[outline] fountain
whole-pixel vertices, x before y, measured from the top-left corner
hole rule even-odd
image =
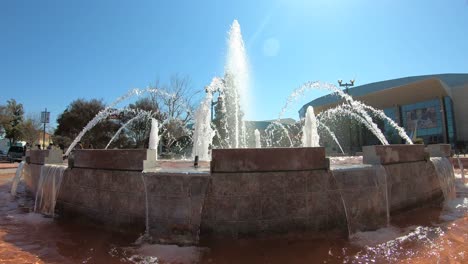
[[[211,160],[210,151],[210,147],[212,144],[212,140],[214,136],[214,132],[211,127],[211,104],[212,98],[211,93],[207,93],[205,100],[201,104],[199,108],[195,114],[195,127],[193,137],[193,145],[192,156],[194,157],[198,156],[200,161],[207,161]]]
[[[44,164],[41,168],[41,170],[36,192],[34,208],[34,212],[41,213],[53,217],[55,213],[55,207],[57,199],[60,189],[63,178],[63,175],[67,167],[62,165]]]
[[[149,142],[149,149],[153,150],[157,150],[158,148],[159,137],[158,134],[159,127],[158,126],[158,122],[155,118],[151,118],[151,126]]]
[[[105,148],[105,149],[109,149],[108,148],[113,141],[115,141],[120,134],[127,126],[136,121],[140,119],[146,118],[150,117],[152,113],[151,112],[143,111],[137,111],[137,113],[134,117],[129,120],[117,130],[117,131],[114,135],[109,141]]]
[[[302,144],[303,147],[319,147],[319,141],[320,139],[318,134],[317,125],[317,121],[314,112],[313,107],[309,106],[306,113],[305,119],[305,123],[303,127],[303,131]]]
[[[23,160],[18,166],[17,170],[16,171],[15,176],[12,181],[12,184],[10,194],[13,196],[17,195],[16,194],[18,185],[22,177],[24,172],[23,172],[25,164],[26,164]]]
[[[224,139],[230,148],[238,148],[246,146],[246,138],[244,118],[244,110],[246,106],[246,97],[248,90],[249,79],[247,58],[239,24],[235,19],[229,31],[227,40],[228,48],[225,70],[225,74],[223,80],[223,84],[219,91],[223,109],[221,111],[225,116],[224,132],[227,134]]]
[[[196,112],[192,140],[192,157],[198,156],[203,166],[194,167],[192,162],[158,159],[159,124],[152,118],[148,149],[72,150],[75,143],[99,121],[123,110],[116,110],[115,106],[129,97],[147,92],[156,92],[162,96],[172,96],[159,91],[136,89],[121,97],[90,121],[65,153],[69,157],[67,166],[52,165],[47,158],[52,152],[30,151],[24,179],[27,187],[36,194],[35,210],[53,216],[56,210],[62,218],[81,216],[112,229],[144,234],[145,238],[152,237],[155,242],[183,245],[199,244],[200,236],[239,238],[294,233],[319,233],[337,230],[349,237],[357,232],[373,230],[388,226],[393,213],[417,206],[428,201],[453,198],[453,175],[446,156],[428,158],[423,145],[412,145],[404,130],[393,123],[380,111],[367,106],[329,85],[324,85],[317,82],[305,84],[301,89],[325,88],[337,93],[345,102],[316,116],[312,107],[308,107],[305,119],[293,125],[283,124],[280,118],[268,126],[262,134],[258,129],[254,130],[255,148],[247,148],[246,130],[244,120],[245,96],[249,78],[245,49],[238,22],[234,20],[228,35],[228,55],[223,78],[214,78],[206,90],[206,96]],[[320,146],[320,133],[330,135],[343,152],[337,138],[328,125],[338,116],[354,118],[364,125],[378,138],[382,145],[364,147],[362,160],[351,165],[347,158],[341,160],[326,157],[325,148]],[[403,145],[390,145],[372,118],[371,114],[390,123],[409,144]],[[211,122],[211,102],[218,91],[219,123]],[[113,139],[132,121],[152,115],[134,110],[135,116],[118,130]],[[218,148],[212,142],[215,135],[220,138],[222,148]],[[293,100],[289,98],[279,117]],[[261,147],[261,138],[266,142],[266,147]]]
[[[255,129],[254,133],[255,139],[255,147],[257,148],[261,148],[261,140],[260,133],[258,129]]]

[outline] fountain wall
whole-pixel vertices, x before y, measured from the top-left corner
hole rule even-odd
[[[69,161],[58,197],[56,210],[59,216],[66,219],[85,218],[113,230],[142,233],[145,229],[145,218],[146,210],[144,176],[148,197],[150,234],[160,241],[187,244],[197,243],[200,230],[202,235],[237,237],[290,233],[317,232],[337,230],[343,233],[376,229],[386,225],[388,214],[423,204],[429,201],[440,201],[443,197],[443,190],[450,189],[453,182],[453,175],[440,169],[440,161],[448,161],[443,151],[431,153],[439,158],[430,158],[423,146],[413,145],[368,146],[364,150],[364,164],[354,164],[330,165],[323,148],[232,149],[213,150],[210,170],[190,168],[181,162],[186,167],[170,170],[156,167],[155,152],[144,150],[78,150]],[[25,180],[29,190],[35,192],[41,166],[47,162],[45,151],[39,154],[31,152],[29,160],[30,165]],[[161,164],[179,163],[157,161]]]

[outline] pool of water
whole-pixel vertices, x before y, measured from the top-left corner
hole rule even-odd
[[[335,233],[323,234],[319,237],[310,235],[294,236],[286,236],[264,239],[215,240],[209,239],[202,239],[200,247],[181,247],[165,245],[136,244],[137,237],[108,231],[81,223],[58,221],[31,212],[34,205],[32,199],[25,194],[24,186],[20,185],[17,197],[13,198],[9,193],[10,183],[13,173],[0,174],[0,263],[7,263],[272,263],[438,263],[468,263],[468,187],[459,182],[456,200],[451,202],[446,209],[434,205],[430,205],[392,216],[391,226],[372,232],[355,233],[352,238],[346,239]]]

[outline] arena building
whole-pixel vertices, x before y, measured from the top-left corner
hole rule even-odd
[[[437,74],[435,75],[414,76],[378,82],[349,88],[350,95],[368,105],[382,110],[397,123],[405,129],[411,138],[423,140],[425,144],[448,143],[460,150],[464,151],[468,145],[468,74]],[[316,114],[343,103],[342,99],[335,95],[327,95],[316,99],[304,105],[299,112],[300,118],[304,117],[306,110],[309,105],[313,106]],[[354,136],[355,140],[349,140],[349,151],[360,151],[363,145],[375,144],[376,139],[360,130]],[[392,134],[391,128],[383,122],[378,123],[385,135]],[[392,137],[388,140],[392,143],[402,143],[401,139]]]

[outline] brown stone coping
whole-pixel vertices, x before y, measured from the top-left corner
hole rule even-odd
[[[74,150],[73,157],[73,167],[80,168],[104,169],[119,170],[144,171],[143,162],[147,157],[147,149],[129,149],[107,150],[96,150],[85,149],[81,150]]]
[[[49,150],[28,150],[26,156],[29,157],[29,163],[36,164],[44,164],[45,157],[49,155],[48,154]]]
[[[272,148],[238,149],[213,149],[212,153],[211,172],[257,172],[280,171],[299,171],[304,170],[329,169],[329,162],[325,155],[325,149],[322,147],[314,148]]]
[[[451,145],[449,144],[431,144],[426,147],[426,151],[428,152],[431,157],[450,157],[452,153],[451,152]]]
[[[404,144],[398,144],[394,145],[385,145],[363,146],[363,164],[389,164],[410,162],[423,161],[428,160],[428,155],[425,151],[425,146],[421,144],[406,145]]]

